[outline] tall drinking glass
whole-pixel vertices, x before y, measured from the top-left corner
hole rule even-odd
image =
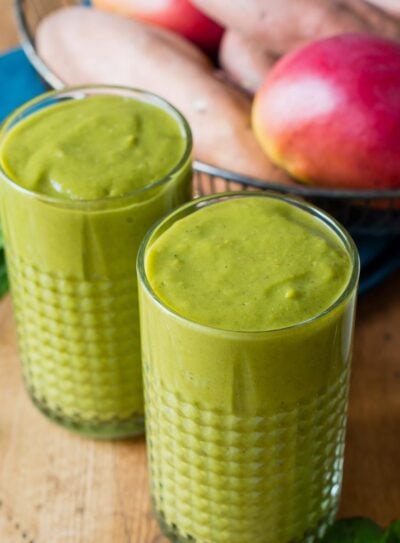
[[[197,200],[175,211],[152,228],[143,241],[138,256],[139,293],[145,389],[148,451],[151,476],[151,489],[155,512],[163,530],[175,543],[285,543],[318,541],[336,514],[341,488],[349,375],[351,358],[354,312],[359,270],[358,256],[354,243],[342,227],[323,212],[308,204],[265,193],[233,193]],[[342,292],[328,308],[308,320],[279,329],[264,331],[232,331],[202,324],[171,308],[156,292],[148,268],[148,258],[154,244],[171,229],[182,220],[225,201],[244,198],[272,199],[284,204],[288,210],[295,208],[311,216],[330,233],[348,257],[349,277]],[[203,225],[204,236],[212,239],[217,226]],[[206,263],[212,271],[216,267],[217,247]],[[188,291],[188,309],[197,303],[196,293]],[[203,226],[190,226],[196,237]],[[270,311],[267,295],[264,311]],[[205,248],[199,241],[199,251]]]
[[[123,195],[91,199],[66,198],[35,192],[20,185],[4,171],[0,169],[1,213],[24,378],[29,394],[38,408],[52,419],[69,428],[91,436],[108,438],[128,436],[143,432],[143,400],[135,262],[140,240],[158,218],[191,198],[191,134],[187,123],[180,113],[159,97],[133,89],[113,87],[84,87],[48,93],[28,103],[11,116],[2,127],[0,149],[9,134],[36,113],[45,111],[60,105],[97,96],[116,96],[146,105],[140,122],[147,123],[148,105],[162,110],[175,124],[184,141],[184,149],[176,164],[165,175]],[[142,161],[152,162],[152,151],[148,148]],[[80,128],[77,126],[75,140],[65,145],[78,145]],[[132,144],[133,136],[125,144]],[[43,142],[37,140],[39,149]]]

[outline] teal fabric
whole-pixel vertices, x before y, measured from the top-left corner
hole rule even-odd
[[[34,69],[21,49],[17,49],[0,56],[0,122],[17,107],[45,90],[45,86],[40,79]]]

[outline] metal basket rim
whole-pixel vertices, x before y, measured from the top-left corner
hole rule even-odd
[[[201,161],[194,161],[194,171],[200,174],[205,174],[231,182],[239,183],[245,186],[263,189],[268,189],[277,192],[308,198],[325,198],[331,200],[346,200],[358,202],[364,200],[373,201],[392,200],[400,199],[400,188],[379,190],[333,189],[307,186],[299,183],[292,185],[288,185],[241,174],[229,170],[223,169]],[[29,30],[24,11],[24,0],[14,0],[14,9],[21,45],[30,62],[48,86],[54,89],[61,89],[65,86],[58,77],[46,64],[41,58],[36,49],[34,39]]]

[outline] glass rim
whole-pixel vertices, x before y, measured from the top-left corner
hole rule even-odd
[[[157,187],[165,184],[184,167],[191,157],[193,144],[192,132],[189,123],[181,112],[167,100],[154,93],[138,88],[116,85],[100,85],[89,85],[71,86],[60,89],[45,92],[21,105],[10,114],[6,118],[0,127],[0,150],[8,129],[20,122],[18,118],[30,109],[47,100],[59,98],[84,99],[90,96],[90,92],[106,95],[119,95],[140,99],[149,103],[169,113],[179,125],[185,138],[185,148],[180,159],[166,174],[151,183],[122,195],[89,199],[71,199],[48,195],[28,189],[20,185],[5,172],[0,160],[0,175],[11,187],[28,196],[59,207],[75,208],[86,207],[96,207],[100,204],[107,203],[123,202]],[[80,97],[79,93],[88,93]],[[52,104],[45,107],[51,107],[56,104]]]
[[[360,271],[360,261],[357,246],[348,231],[331,215],[313,204],[271,191],[237,191],[214,194],[195,199],[179,207],[160,219],[148,230],[139,247],[136,263],[138,277],[141,284],[152,299],[162,310],[175,318],[193,327],[215,334],[224,333],[239,336],[250,336],[280,334],[299,329],[319,321],[333,312],[348,300],[357,287]],[[176,216],[183,214],[182,218],[188,216],[183,213],[192,208],[196,213],[196,206],[200,209],[226,199],[242,197],[254,197],[269,198],[282,201],[301,209],[324,223],[342,242],[346,251],[350,258],[351,272],[345,287],[338,297],[325,309],[305,320],[281,327],[264,330],[235,330],[208,325],[186,317],[168,306],[155,292],[148,278],[145,265],[146,253],[153,238],[162,227]]]

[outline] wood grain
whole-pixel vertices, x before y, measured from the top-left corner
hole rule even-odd
[[[17,44],[17,34],[15,26],[13,22],[13,0],[0,0],[0,53],[4,50],[13,47]]]
[[[32,406],[24,391],[21,381],[10,298],[6,297],[0,304],[0,542],[8,543],[166,543],[152,518],[148,490],[144,439],[116,443],[98,442],[84,439],[69,433],[51,423]],[[341,516],[368,515],[385,526],[400,514],[400,276],[399,273],[361,300],[357,321]],[[11,0],[1,0],[0,48],[14,45],[16,37],[10,19]]]
[[[400,330],[400,272],[394,276],[383,285],[360,300],[357,323],[350,402],[344,484],[341,513],[343,516],[364,515],[369,516],[386,525],[396,518],[400,518]]]

